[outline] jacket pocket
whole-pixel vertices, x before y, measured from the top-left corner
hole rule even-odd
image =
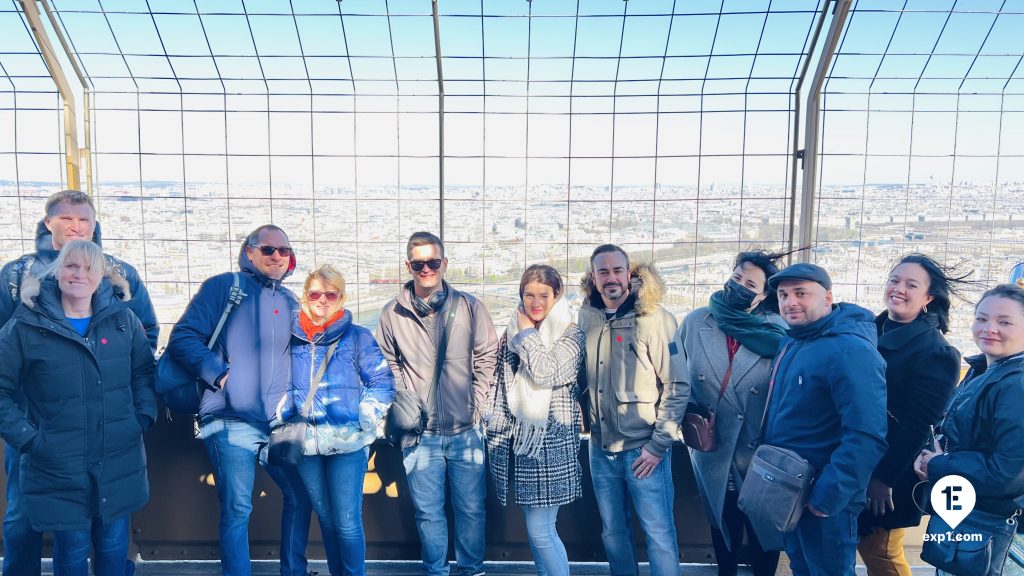
[[[656,411],[656,403],[659,397],[657,388],[646,386],[631,390],[617,388],[615,392],[617,403],[616,407],[618,422],[618,431],[627,438],[640,438],[649,436],[657,418]]]

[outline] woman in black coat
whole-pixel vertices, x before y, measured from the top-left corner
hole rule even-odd
[[[22,286],[22,303],[0,334],[0,435],[21,454],[21,502],[35,531],[53,531],[56,545],[55,570],[66,576],[86,576],[90,544],[94,547],[93,568],[95,576],[122,576],[126,566],[129,514],[147,503],[149,492],[142,432],[155,421],[154,363],[151,349],[139,319],[127,308],[128,283],[108,267],[99,246],[83,239],[67,243],[41,281],[27,277]]]
[[[887,439],[888,449],[874,471],[868,489],[867,507],[860,517],[861,538],[858,548],[870,576],[888,575],[909,576],[911,571],[903,552],[904,529],[919,525],[922,514],[914,500],[914,488],[918,481],[912,469],[915,458],[927,441],[931,424],[937,421],[958,380],[960,369],[960,353],[946,341],[942,333],[948,332],[950,293],[963,276],[957,277],[926,255],[912,254],[904,257],[892,270],[883,290],[886,311],[877,317],[878,349],[886,362],[888,425]]]

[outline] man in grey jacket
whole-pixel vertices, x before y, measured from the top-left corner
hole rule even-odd
[[[498,343],[491,319],[483,304],[469,294],[458,292],[443,280],[447,265],[442,240],[429,232],[416,232],[408,240],[406,267],[412,278],[395,298],[384,306],[376,334],[377,340],[395,375],[398,386],[415,392],[427,406],[429,416],[423,435],[403,439],[404,463],[420,536],[424,575],[446,576],[448,531],[445,510],[446,479],[451,485],[455,516],[457,576],[482,575],[485,547],[485,508],[486,485],[481,414],[496,364]],[[453,322],[434,394],[430,394],[438,356],[438,344],[444,335],[446,322]]]
[[[653,266],[642,264],[631,267],[626,253],[618,246],[608,244],[597,247],[591,257],[591,271],[583,278],[584,301],[579,312],[579,325],[586,335],[586,372],[590,403],[591,435],[589,447],[591,475],[602,521],[602,538],[612,576],[635,576],[638,571],[628,511],[631,502],[646,536],[647,554],[653,576],[678,576],[678,546],[673,514],[674,490],[671,469],[671,447],[677,436],[690,391],[687,381],[673,381],[670,359],[679,347],[672,342],[678,325],[673,315],[660,305],[665,287]]]

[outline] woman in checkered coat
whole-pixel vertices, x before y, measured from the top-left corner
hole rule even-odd
[[[566,551],[556,531],[556,518],[559,507],[581,497],[581,467],[578,459],[580,422],[577,373],[582,366],[585,345],[584,334],[577,326],[564,298],[560,274],[548,265],[533,265],[525,271],[520,284],[521,305],[513,313],[506,332],[501,338],[495,379],[489,394],[487,445],[490,471],[500,504],[507,505],[510,492],[524,512],[529,542],[539,574],[547,576],[568,576],[569,568]]]

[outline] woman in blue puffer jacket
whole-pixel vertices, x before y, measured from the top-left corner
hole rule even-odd
[[[394,376],[371,332],[353,323],[351,312],[343,308],[345,284],[343,275],[331,265],[322,265],[307,277],[301,299],[301,308],[293,322],[292,354],[293,380],[290,393],[281,404],[280,419],[286,420],[299,413],[305,415],[309,423],[298,469],[320,523],[331,576],[364,576],[365,542],[362,519],[362,497],[363,477],[367,469],[369,446],[377,437],[377,430],[395,396]],[[316,392],[308,403],[311,386]]]

